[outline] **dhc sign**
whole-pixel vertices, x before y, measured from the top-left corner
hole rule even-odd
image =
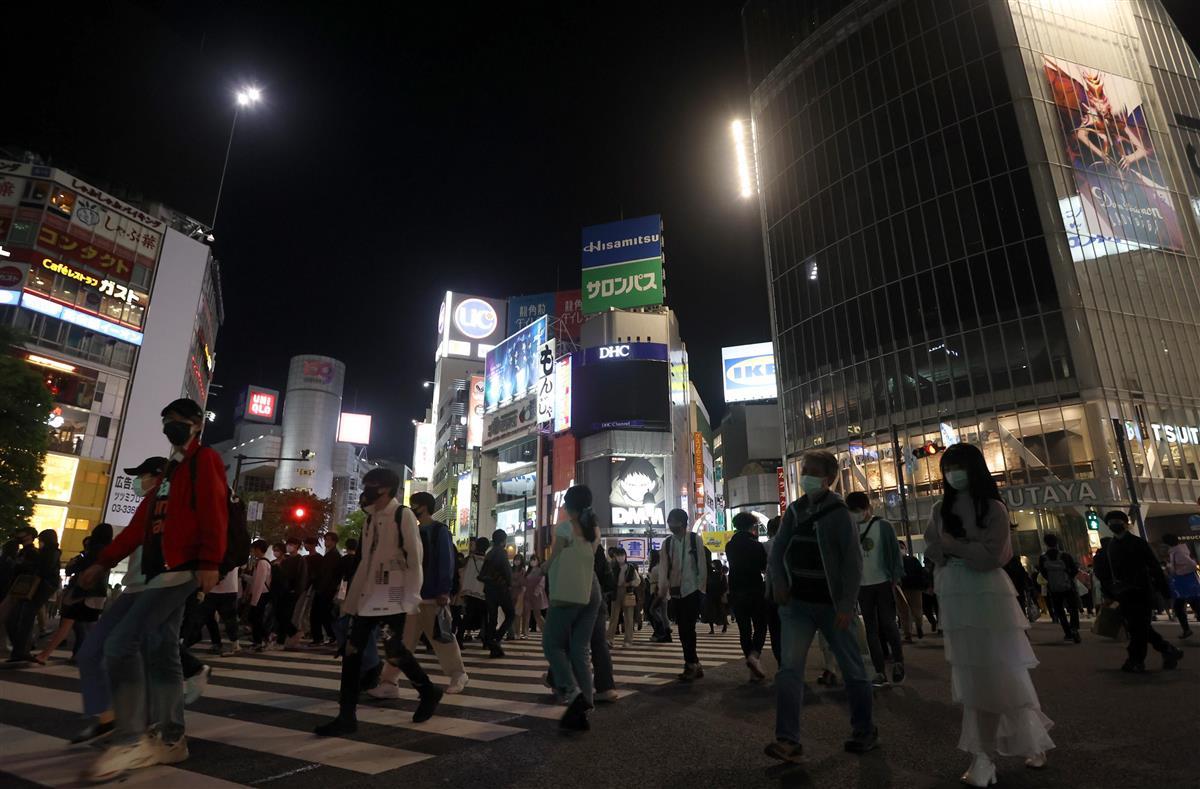
[[[723,385],[726,403],[773,399],[777,397],[776,367],[772,343],[767,342],[748,345],[722,348],[723,370]]]

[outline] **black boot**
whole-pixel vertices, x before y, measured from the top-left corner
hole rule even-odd
[[[590,731],[590,725],[588,718],[588,704],[580,692],[571,703],[560,720],[560,728],[567,731]]]

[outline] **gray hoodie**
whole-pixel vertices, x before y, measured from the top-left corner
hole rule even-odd
[[[833,491],[827,491],[815,504],[807,495],[793,502],[786,510],[777,536],[771,548],[769,559],[769,572],[772,583],[778,592],[789,591],[793,580],[792,570],[786,566],[785,557],[793,538],[817,542],[830,597],[837,613],[854,614],[862,573],[862,555],[859,543],[859,531],[845,506],[837,506],[814,522],[807,516],[832,504],[842,503],[841,497]]]

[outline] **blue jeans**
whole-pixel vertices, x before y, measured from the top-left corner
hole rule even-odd
[[[95,716],[111,709],[112,703],[109,680],[104,657],[104,646],[110,634],[128,613],[137,599],[138,593],[121,593],[103,613],[84,639],[77,655],[77,662],[80,676],[84,715]]]
[[[543,638],[543,652],[549,664],[551,677],[560,696],[568,703],[572,702],[576,695],[582,694],[589,708],[593,705],[593,681],[590,663],[589,649],[593,631],[603,598],[598,582],[594,581],[590,601],[586,604],[551,604],[545,619]]]
[[[193,579],[185,583],[170,587],[146,589],[136,595],[130,608],[109,633],[103,647],[106,667],[110,680],[116,724],[112,742],[115,746],[134,743],[147,731],[149,721],[157,724],[163,740],[169,744],[178,741],[184,733],[183,676],[180,661],[179,635],[186,602],[198,587]]]
[[[836,613],[832,605],[793,601],[779,607],[782,636],[782,663],[776,678],[777,700],[776,739],[799,744],[800,730],[800,714],[803,703],[805,662],[814,637],[818,630],[824,634],[841,670],[846,686],[850,707],[852,730],[856,733],[872,732],[872,691],[861,656],[854,628],[840,629],[834,626]]]

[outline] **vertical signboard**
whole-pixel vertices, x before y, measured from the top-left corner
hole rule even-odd
[[[556,343],[555,339],[550,338],[539,347],[538,354],[537,409],[537,421],[539,425],[546,425],[554,422],[555,390],[555,351]]]
[[[555,368],[554,417],[554,431],[558,433],[569,430],[572,425],[572,355],[569,354],[556,361]]]
[[[1183,237],[1180,223],[1146,117],[1146,105],[1139,85],[1134,80],[1044,55],[1044,70],[1062,129],[1064,149],[1073,172],[1080,210],[1068,226],[1074,258],[1076,249],[1089,250],[1094,257],[1141,247],[1183,250]]]
[[[600,312],[612,308],[625,308],[663,304],[664,299],[661,218],[659,214],[586,227],[582,231],[582,308],[584,313]]]
[[[777,482],[780,511],[780,516],[784,513],[788,506],[788,502],[787,491],[784,467],[781,466],[777,468]]]
[[[456,491],[456,530],[459,535],[472,535],[471,521],[472,485],[472,472],[466,471],[458,476]]]
[[[413,465],[413,477],[419,479],[429,479],[432,475],[434,464],[434,452],[436,440],[435,426],[427,421],[415,425],[415,435]]]
[[[470,386],[468,404],[468,418],[467,445],[469,449],[481,446],[483,434],[483,420],[485,409],[485,377],[481,375],[473,375],[470,379]]]
[[[704,513],[705,490],[704,485],[704,440],[701,432],[693,432],[693,461],[695,496],[695,504],[694,521],[699,521]]]

